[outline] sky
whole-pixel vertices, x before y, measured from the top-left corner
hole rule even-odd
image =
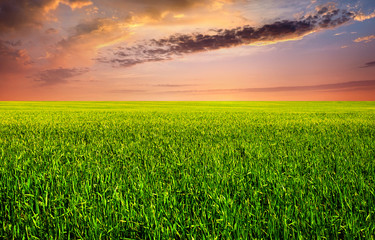
[[[315,0],[0,0],[0,101],[285,101],[375,101],[375,0],[339,0],[335,1]]]

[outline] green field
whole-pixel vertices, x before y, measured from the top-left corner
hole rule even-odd
[[[375,102],[0,102],[0,239],[213,239],[375,239]]]

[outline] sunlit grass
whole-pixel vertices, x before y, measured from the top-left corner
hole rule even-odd
[[[11,239],[34,238],[47,239],[109,239],[125,238],[138,239],[251,239],[256,238],[279,239],[353,238],[374,239],[375,226],[375,104],[370,102],[141,102],[0,102],[0,238]]]

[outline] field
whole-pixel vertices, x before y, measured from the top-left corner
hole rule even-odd
[[[375,102],[0,102],[0,239],[234,239],[375,239]]]

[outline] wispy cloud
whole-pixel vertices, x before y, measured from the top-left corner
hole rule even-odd
[[[327,84],[304,86],[286,86],[276,87],[254,88],[248,88],[226,89],[217,89],[195,90],[170,91],[166,93],[182,93],[203,94],[212,94],[235,93],[253,93],[260,92],[258,93],[273,92],[292,92],[299,91],[297,92],[304,91],[343,91],[366,90],[375,90],[375,80],[366,80],[364,81],[355,81],[339,83],[331,84]]]
[[[371,62],[364,63],[366,64],[360,68],[362,68],[375,67],[375,61],[373,61]]]
[[[83,74],[88,72],[90,70],[87,68],[57,68],[55,69],[49,69],[41,72],[35,76],[34,75],[34,80],[41,83],[42,86],[47,86],[65,83],[70,79],[74,77],[79,76]]]
[[[338,36],[346,34],[348,32],[342,32],[334,34],[334,36]]]
[[[197,85],[191,84],[157,84],[159,85],[154,85],[154,87],[172,88],[188,87],[195,86]]]
[[[93,3],[92,4],[91,0],[62,0],[61,2],[69,6],[73,9],[80,8],[92,5]]]
[[[266,43],[273,43],[281,41],[294,40],[302,37],[308,34],[324,29],[333,28],[341,25],[349,21],[354,17],[354,13],[345,10],[333,9],[326,7],[320,9],[313,15],[309,15],[297,20],[287,20],[279,21],[256,28],[246,25],[246,26],[229,29],[215,29],[208,33],[177,34],[161,39],[153,39],[147,42],[130,47],[122,48],[114,50],[111,58],[104,58],[96,59],[100,62],[110,63],[116,66],[127,67],[143,63],[169,60],[182,55],[194,53],[234,47],[244,45]]]
[[[117,90],[113,90],[109,92],[112,93],[120,93],[118,94],[127,93],[143,93],[147,92],[144,90],[128,89],[119,89]]]
[[[354,40],[354,42],[360,43],[358,42],[363,42],[367,43],[372,41],[375,40],[375,35],[369,35],[371,36],[360,37]]]

